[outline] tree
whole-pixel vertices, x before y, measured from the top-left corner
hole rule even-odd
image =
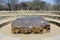
[[[18,2],[18,0],[8,0],[8,3],[7,4],[9,8],[11,11],[15,10],[15,4],[19,3]]]
[[[32,7],[33,10],[44,10],[47,4],[46,2],[39,0],[33,0]]]
[[[49,10],[49,7],[51,9],[51,6],[50,5],[48,5],[48,3],[45,2],[40,0],[34,0],[29,2],[21,2],[21,3],[18,3],[19,0],[0,0],[0,9],[5,9],[5,8],[11,11],[14,11],[14,10],[21,10],[22,9],[22,10]],[[6,3],[6,5],[3,6],[1,6],[2,3],[4,3],[4,4]],[[6,6],[7,5],[7,6]]]
[[[29,7],[27,3],[25,2],[21,2],[21,6],[20,4],[21,9],[26,10],[30,9],[27,7]]]
[[[60,3],[60,0],[54,0],[57,4]]]
[[[0,10],[7,10],[8,8],[7,4],[6,6],[6,1],[4,0],[0,0]]]
[[[56,10],[60,11],[60,0],[52,0],[55,1],[54,10]]]

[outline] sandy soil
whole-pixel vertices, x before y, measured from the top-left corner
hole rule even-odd
[[[9,36],[2,39],[5,40],[3,39],[8,40],[8,39],[13,40],[13,39],[10,38],[16,38],[14,40],[22,40],[20,39],[25,40],[41,40],[39,39],[45,40],[49,40],[47,39],[54,40],[52,39],[51,38],[52,37],[53,39],[53,36],[58,35],[60,34],[60,27],[57,26],[53,24],[51,24],[51,31],[49,33],[41,34],[13,34],[11,31],[11,24],[9,24],[1,28],[0,29],[0,34],[4,34],[5,36]],[[50,37],[50,38],[49,38],[49,37]]]

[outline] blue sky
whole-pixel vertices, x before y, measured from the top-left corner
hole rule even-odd
[[[53,4],[54,3],[53,0],[43,0],[41,1],[45,1],[45,2]],[[33,0],[20,0],[20,2],[31,1]]]

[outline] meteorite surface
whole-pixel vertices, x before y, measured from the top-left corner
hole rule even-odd
[[[30,31],[30,32],[34,30],[32,30],[35,26],[34,32],[43,31],[41,30],[45,29],[48,30],[49,29],[50,31],[50,23],[45,20],[42,16],[26,16],[23,18],[19,18],[12,22],[14,23],[11,24],[12,28],[12,31],[16,32],[15,31],[16,28],[19,33],[18,28],[22,29],[20,30],[21,32],[24,31],[23,33],[28,31],[29,29]],[[25,32],[25,30],[26,30],[26,31]],[[38,30],[39,31],[37,31],[37,30]]]

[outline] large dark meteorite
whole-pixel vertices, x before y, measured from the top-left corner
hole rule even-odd
[[[14,23],[11,24],[12,28],[12,32],[16,34],[21,33],[27,33],[25,34],[30,33],[43,33],[51,31],[50,30],[50,23],[45,20],[42,16],[27,16],[23,18],[19,18],[12,22]]]

